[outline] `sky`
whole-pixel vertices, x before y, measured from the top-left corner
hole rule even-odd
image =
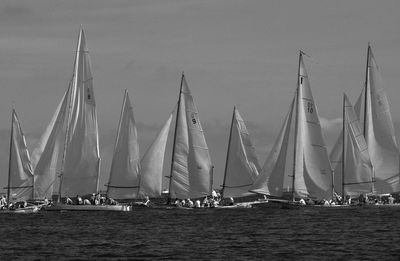
[[[262,166],[283,122],[296,87],[299,49],[311,56],[305,60],[315,101],[329,150],[338,134],[341,125],[342,97],[344,91],[354,103],[364,84],[367,45],[370,41],[377,62],[381,69],[385,89],[388,96],[396,131],[400,133],[400,103],[395,100],[400,96],[400,1],[394,0],[291,0],[144,0],[132,1],[85,0],[56,1],[50,0],[2,0],[0,6],[0,187],[7,185],[9,141],[12,103],[16,109],[31,152],[44,131],[65,91],[72,73],[74,56],[80,24],[84,27],[91,58],[98,118],[101,155],[102,159],[100,185],[107,183],[117,127],[125,88],[129,92],[138,128],[140,150],[143,154],[177,103],[181,72],[184,71],[198,109],[214,167],[214,188],[222,183],[233,106],[237,106],[247,126]]]

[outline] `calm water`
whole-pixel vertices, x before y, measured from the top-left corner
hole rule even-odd
[[[1,243],[0,260],[33,259],[62,260],[66,259],[115,260],[152,260],[163,259],[180,260],[184,259],[199,260],[400,260],[400,207],[383,209],[365,209],[361,208],[341,209],[314,208],[306,209],[205,209],[195,210],[173,209],[169,210],[153,209],[140,209],[130,213],[96,212],[42,212],[32,215],[18,215],[0,214],[0,231]]]

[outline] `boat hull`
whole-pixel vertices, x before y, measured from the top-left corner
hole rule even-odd
[[[53,205],[45,207],[44,210],[49,211],[116,211],[123,212],[132,211],[132,207],[127,205],[73,205],[55,204],[57,205]]]
[[[19,214],[26,214],[35,213],[39,211],[40,209],[40,207],[36,206],[30,206],[28,207],[15,209],[15,210],[4,209],[6,210],[0,210],[0,214],[12,213]]]

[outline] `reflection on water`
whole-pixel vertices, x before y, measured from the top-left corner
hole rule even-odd
[[[210,260],[263,260],[267,259],[288,260],[355,260],[400,260],[400,207],[368,209],[362,208],[334,209],[323,208],[297,209],[195,209],[191,210],[179,209],[139,209],[132,212],[44,212],[28,215],[18,215],[0,214],[1,251],[0,260],[19,259],[77,259],[110,260],[130,259],[145,260],[167,259]]]

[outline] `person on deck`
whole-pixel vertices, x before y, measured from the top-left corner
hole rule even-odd
[[[203,199],[202,206],[203,204],[203,207],[207,208],[205,207],[209,207],[209,202],[207,196]]]
[[[0,201],[0,209],[4,209],[7,208],[7,201],[5,196],[3,195],[2,194]]]
[[[194,206],[196,208],[200,208],[201,206],[200,200],[196,200]]]
[[[82,205],[83,203],[83,202],[82,198],[78,195],[76,196],[77,204],[78,205]]]
[[[390,193],[388,199],[388,204],[394,204],[394,198]]]
[[[72,199],[68,197],[66,197],[66,204],[68,205],[72,205],[73,203]]]
[[[189,198],[187,200],[187,207],[193,208],[194,204],[192,200]]]
[[[147,195],[144,200],[143,205],[148,207],[150,202],[149,198]]]
[[[302,205],[306,205],[306,203],[304,199],[302,198],[299,200],[299,204]]]

